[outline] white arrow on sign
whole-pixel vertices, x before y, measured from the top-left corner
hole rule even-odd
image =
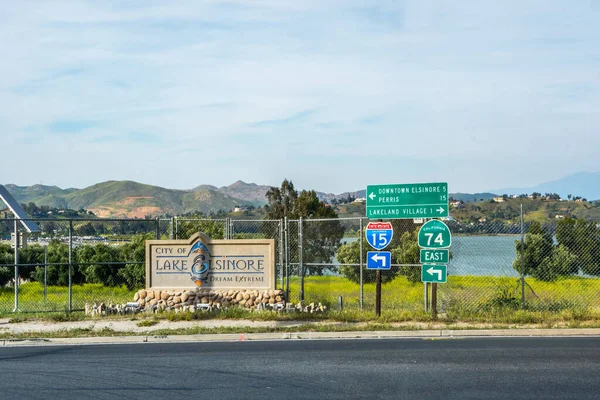
[[[375,193],[371,192],[369,195],[369,197],[372,201],[376,196]]]
[[[444,211],[444,208],[441,207],[435,210],[438,211],[441,215]]]
[[[377,263],[380,261],[381,261],[381,263],[382,267],[386,267],[386,257],[375,254],[371,259]]]
[[[429,275],[437,274],[438,276],[437,280],[442,280],[442,270],[435,269],[434,267],[430,267],[427,271]]]

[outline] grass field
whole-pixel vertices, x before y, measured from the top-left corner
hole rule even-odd
[[[447,284],[438,284],[438,311],[443,314],[474,318],[484,317],[499,313],[517,311],[521,306],[521,288],[519,279],[508,277],[462,276],[449,276]],[[530,278],[526,278],[525,293],[526,309],[534,311],[553,312],[561,312],[567,310],[578,312],[584,309],[593,309],[600,308],[600,279],[570,277],[552,282],[543,282]],[[347,311],[360,310],[360,286],[341,277],[324,276],[306,277],[304,281],[305,295],[305,303],[322,303],[332,310],[339,310],[339,297],[342,297],[343,309]],[[411,283],[402,275],[391,282],[382,285],[382,310],[402,314],[423,313],[423,283]],[[44,300],[43,285],[37,282],[23,284],[19,288],[19,310],[23,312],[53,311],[60,312],[67,310],[69,302],[69,292],[67,287],[49,286]],[[98,284],[73,285],[72,294],[72,310],[82,310],[86,303],[125,303],[133,300],[135,291],[130,291],[123,287],[104,287]],[[14,289],[9,287],[0,288],[0,314],[11,313],[14,307]],[[363,304],[364,310],[373,310],[375,302],[375,284],[364,284]],[[299,301],[300,281],[297,276],[290,280],[290,301],[295,302]]]

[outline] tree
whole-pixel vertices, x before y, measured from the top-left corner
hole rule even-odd
[[[553,242],[543,235],[535,233],[528,233],[525,235],[524,252],[524,275],[534,275],[535,272],[546,258],[552,254],[553,246]],[[521,241],[515,241],[516,245],[516,252],[517,256],[513,263],[513,268],[517,271],[521,272],[521,250],[522,248]]]
[[[9,265],[14,264],[14,252],[8,244],[4,244],[0,243],[0,264]],[[0,267],[0,286],[6,285],[10,280],[14,278],[14,267]]]
[[[145,264],[146,257],[145,246],[146,240],[150,240],[154,239],[154,235],[151,233],[143,235],[135,235],[130,242],[122,246],[121,250],[124,261],[131,264],[126,264],[125,267],[121,268],[118,273],[129,290],[139,289],[145,286]]]
[[[553,248],[551,256],[544,258],[538,268],[533,271],[533,275],[536,279],[544,281],[553,281],[562,276],[567,276],[577,272],[577,266],[575,262],[577,257],[570,253],[566,247],[562,245],[559,245]]]
[[[572,218],[566,218],[557,222],[556,237],[558,243],[565,246],[576,258],[575,264],[582,273],[589,275],[600,275],[600,232],[594,222],[589,222],[582,220],[576,220]]]
[[[69,282],[69,268],[68,264],[69,260],[69,245],[58,240],[51,240],[47,247],[47,258],[48,264],[54,264],[47,266],[47,281],[48,285],[52,285],[67,286]],[[72,283],[84,283],[84,277],[77,264],[77,253],[73,250],[72,259],[74,264],[72,276]],[[36,281],[44,282],[44,268],[40,266],[34,270],[33,277]]]
[[[268,190],[266,195],[268,202],[265,208],[268,219],[281,219],[286,217],[292,220],[303,219],[302,232],[302,243],[299,242],[299,225],[296,233],[290,235],[290,248],[297,249],[302,245],[303,265],[303,273],[309,275],[321,275],[327,270],[321,266],[305,264],[331,263],[334,255],[339,247],[345,230],[338,219],[337,212],[318,198],[314,190],[303,190],[299,195],[292,182],[285,179],[280,188],[273,187]],[[310,219],[330,219],[330,221],[322,222],[311,222]],[[290,262],[294,261],[299,262],[299,257],[292,255]],[[336,267],[327,267],[332,271],[337,271]]]
[[[81,269],[88,283],[99,283],[108,286],[118,286],[122,283],[119,275],[119,271],[123,266],[123,259],[120,247],[110,246],[102,243],[94,246],[87,245],[77,248],[78,257],[82,264]]]
[[[412,264],[412,266],[406,265],[401,265],[399,268],[399,273],[406,276],[409,281],[413,283],[419,282],[421,279],[421,268],[414,266],[420,264],[420,249],[418,245],[418,228],[412,232],[404,232],[401,236],[399,245],[391,250],[392,255],[395,259],[397,264]]]

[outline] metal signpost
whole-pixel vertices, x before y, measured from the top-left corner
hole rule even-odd
[[[383,269],[387,270],[391,269],[391,252],[367,252],[367,269],[372,269],[376,270],[376,315],[381,316],[381,270]],[[393,228],[390,222],[369,222],[365,231],[365,236],[370,246],[378,250],[382,250],[390,244],[393,237]]]
[[[421,280],[425,286],[425,298],[427,298],[427,284],[431,282],[431,310],[434,317],[437,315],[437,283],[447,283],[447,264],[449,261],[449,251],[448,249],[451,245],[451,233],[447,225],[441,221],[437,220],[430,220],[421,227],[418,234],[418,244],[421,248],[420,253],[420,262],[422,263]]]
[[[388,219],[439,218],[448,216],[448,206],[449,196],[447,183],[418,183],[413,184],[371,185],[367,186],[366,195],[366,217],[373,219],[381,218]]]

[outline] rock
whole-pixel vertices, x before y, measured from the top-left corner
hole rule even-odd
[[[227,296],[233,296],[234,292],[233,290],[230,290],[227,292]]]
[[[223,301],[222,305],[225,307],[231,306],[230,305],[229,301],[225,300],[226,301]]]
[[[147,292],[145,290],[141,290],[140,292],[139,290],[139,298],[141,299],[145,299],[146,295],[147,297]]]
[[[250,294],[246,293],[243,294],[243,299],[245,300],[249,300],[250,298]]]
[[[275,299],[271,298],[268,300],[269,305],[270,304],[274,304],[276,303]]]
[[[148,291],[146,295],[146,299],[147,301],[150,300],[154,299],[154,292],[152,291]]]
[[[250,308],[251,307],[254,305],[253,299],[252,301],[251,299],[246,302],[246,307]]]
[[[268,299],[270,299],[271,295],[267,292],[266,291],[263,295],[263,298]]]
[[[279,296],[282,295],[283,291],[284,290],[279,289],[277,290],[275,290],[274,293],[275,296]]]
[[[159,302],[155,299],[153,299],[149,301],[149,304],[152,306],[154,306]]]
[[[169,300],[168,302],[167,300],[167,305],[168,307],[172,307],[174,304],[175,303],[171,300]]]
[[[275,300],[278,302],[281,302],[282,300],[281,296],[277,295],[279,296],[276,296]]]
[[[180,297],[180,298],[182,302],[186,302],[189,298],[189,296],[186,291],[186,293],[183,293]]]
[[[155,290],[154,293],[154,298],[158,300],[162,297],[160,297],[161,295],[161,291],[159,290]]]
[[[266,298],[263,298],[261,301],[262,304],[266,304],[270,301]]]
[[[235,298],[238,302],[244,299],[244,297],[242,293],[238,293],[236,297]]]
[[[139,292],[136,292],[134,296],[134,302],[137,302],[139,299]]]
[[[167,300],[169,297],[168,293],[166,292],[162,292],[160,298],[163,300]]]
[[[237,303],[241,306],[244,306],[246,304],[246,300],[242,300]]]
[[[144,307],[146,303],[145,299],[140,299],[139,301],[139,305],[142,307]]]
[[[204,297],[201,299],[201,303],[204,304],[208,304],[210,300],[208,297]]]
[[[173,299],[173,303],[176,304],[181,303],[182,300],[180,296],[175,296]]]

